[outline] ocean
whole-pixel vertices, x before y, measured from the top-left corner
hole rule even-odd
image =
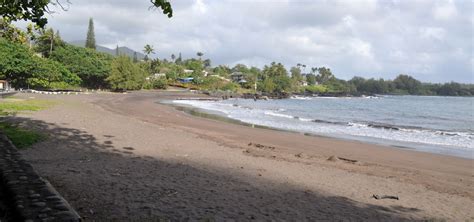
[[[349,97],[345,98],[333,97],[299,97],[277,100],[265,100],[233,99],[217,101],[176,100],[172,103],[195,107],[203,111],[223,116],[246,123],[309,134],[361,141],[378,144],[389,145],[400,148],[450,155],[474,159],[474,98],[468,97],[406,96],[380,96],[378,97]]]

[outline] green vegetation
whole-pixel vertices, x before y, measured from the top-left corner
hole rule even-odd
[[[130,58],[124,55],[123,55],[114,59],[111,66],[111,71],[110,76],[106,79],[110,84],[111,89],[119,91],[128,90],[134,90],[141,89],[145,81],[145,77],[143,69],[139,66],[132,62]]]
[[[63,47],[61,47],[54,50],[50,58],[50,59],[61,63],[72,73],[80,77],[82,81],[82,86],[88,88],[108,88],[108,83],[106,79],[110,73],[111,69],[110,65],[113,59],[113,56],[104,53],[96,52],[95,50],[86,48],[78,47],[67,44]]]
[[[12,26],[6,19],[0,20],[0,79],[9,79],[14,88],[49,89],[75,89],[79,87],[98,89],[109,89],[117,91],[147,89],[165,89],[170,85],[200,90],[213,91],[223,90],[244,93],[261,93],[280,97],[296,93],[336,96],[386,94],[392,94],[464,96],[474,96],[474,85],[454,83],[437,84],[423,83],[408,75],[399,75],[394,80],[374,79],[367,79],[360,77],[355,77],[348,81],[337,78],[328,67],[308,67],[304,64],[298,64],[287,70],[283,64],[274,62],[260,69],[256,67],[249,67],[243,64],[237,64],[233,67],[222,65],[212,67],[212,61],[204,57],[205,53],[201,52],[196,53],[197,58],[184,59],[180,53],[170,55],[171,60],[149,58],[155,51],[152,45],[146,44],[143,50],[146,55],[145,59],[140,61],[136,53],[133,60],[119,53],[117,46],[115,56],[95,51],[95,40],[92,17],[89,21],[89,29],[87,37],[87,48],[73,46],[62,41],[58,31],[55,32],[52,28],[44,29],[29,24],[26,33]]]
[[[38,57],[24,45],[11,42],[4,39],[0,38],[0,79],[10,79],[12,84],[16,88],[35,88],[39,89],[66,88],[76,86],[82,81],[77,75],[68,71],[61,63]]]
[[[96,47],[96,44],[94,30],[94,25],[92,17],[91,19],[90,17],[89,22],[88,30],[87,34],[85,46],[87,48],[94,49],[95,51]]]
[[[21,149],[26,148],[32,145],[45,139],[47,137],[46,136],[37,132],[24,129],[9,123],[1,122],[0,123],[0,131],[2,131],[12,142],[18,149]]]
[[[54,104],[52,101],[44,100],[36,100],[38,99],[30,100],[26,100],[10,98],[5,98],[7,99],[0,100],[0,116],[8,115],[12,115],[25,111],[38,111],[49,107]]]

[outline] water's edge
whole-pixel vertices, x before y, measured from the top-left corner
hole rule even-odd
[[[347,135],[348,136],[339,136],[323,135],[311,133],[304,133],[302,132],[278,128],[255,124],[248,123],[222,115],[219,112],[196,107],[191,105],[174,103],[173,100],[162,100],[157,102],[157,103],[170,106],[177,110],[193,116],[211,119],[234,124],[255,128],[267,129],[291,133],[301,134],[307,136],[326,138],[348,141],[354,141],[383,146],[398,149],[410,150],[414,151],[431,153],[443,155],[453,156],[466,159],[474,159],[473,153],[470,151],[448,149],[441,146],[434,146],[430,145],[406,142],[384,140],[384,139],[365,138]]]

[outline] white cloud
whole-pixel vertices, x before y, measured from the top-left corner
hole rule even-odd
[[[96,38],[98,43],[106,46],[125,45],[140,51],[146,43],[154,45],[159,58],[168,58],[172,54],[182,53],[184,57],[194,56],[198,50],[205,53],[204,57],[212,59],[214,65],[244,63],[261,67],[273,61],[284,63],[288,68],[300,62],[310,67],[329,66],[338,77],[349,78],[355,75],[374,77],[392,78],[400,73],[407,73],[426,81],[472,81],[473,23],[472,1],[439,1],[419,0],[415,1],[383,0],[259,0],[255,1],[245,0],[173,0],[174,17],[169,19],[158,10],[148,10],[150,3],[146,0],[71,0],[72,4],[67,12],[57,13],[50,17],[49,24],[60,31],[64,39],[71,41],[85,39],[89,17],[93,17],[96,25]]]
[[[455,5],[453,0],[439,0],[434,2],[436,2],[436,3],[433,9],[433,15],[436,19],[443,20],[448,20],[452,18],[457,15],[457,9]]]

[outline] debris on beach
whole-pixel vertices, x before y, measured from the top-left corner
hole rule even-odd
[[[398,196],[384,195],[379,195],[373,194],[373,198],[378,199],[376,200],[383,199],[392,199],[399,200],[399,197]]]
[[[354,163],[354,164],[359,162],[358,160],[350,159],[341,157],[333,156],[335,155],[331,156],[327,159],[329,161],[336,162],[340,160],[350,163]]]

